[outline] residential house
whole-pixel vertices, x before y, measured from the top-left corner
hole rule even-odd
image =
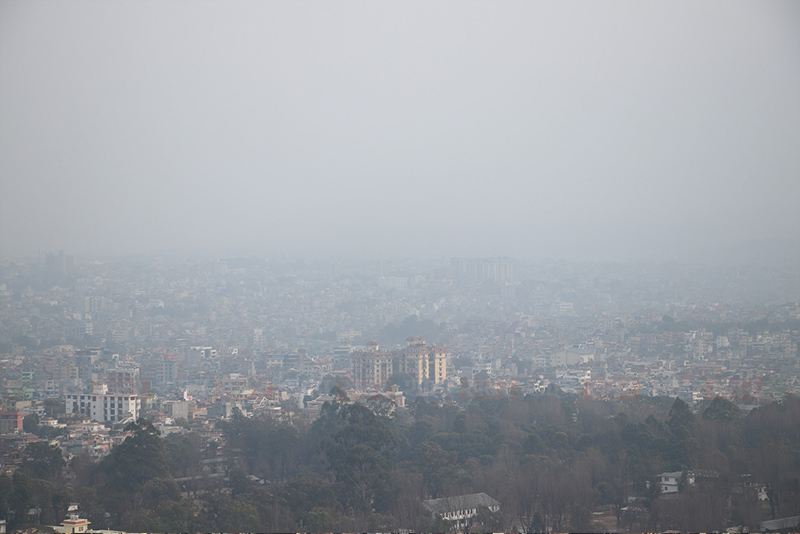
[[[436,499],[426,500],[422,503],[424,508],[434,515],[439,515],[444,519],[451,522],[456,531],[465,531],[469,525],[470,521],[478,512],[479,508],[484,507],[488,508],[492,512],[497,512],[500,508],[500,503],[485,493],[472,494]]]

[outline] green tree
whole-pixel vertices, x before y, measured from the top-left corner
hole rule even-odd
[[[419,452],[418,468],[425,478],[430,493],[433,498],[438,498],[443,495],[448,485],[458,474],[459,470],[457,460],[459,455],[454,451],[445,451],[439,443],[423,442]]]
[[[0,473],[0,517],[8,522],[8,512],[11,508],[13,494],[14,488],[12,479],[5,473]]]
[[[689,432],[689,426],[694,419],[694,416],[686,403],[677,396],[669,412],[669,418],[667,421],[667,425],[672,432],[678,437],[682,438],[688,436]]]
[[[136,498],[139,500],[138,509],[152,515],[158,515],[163,504],[170,501],[175,502],[181,500],[179,489],[173,478],[153,478],[144,483]]]
[[[170,471],[172,475],[178,478],[185,477],[194,477],[200,475],[201,469],[200,463],[203,458],[203,443],[200,434],[189,432],[183,435],[177,434],[171,434],[165,438],[164,443],[167,456],[167,460]]]
[[[108,485],[118,490],[129,491],[135,491],[148,481],[157,478],[170,478],[170,473],[167,464],[167,458],[164,444],[159,432],[150,421],[141,418],[125,426],[125,431],[133,433],[124,442],[113,449],[111,453],[102,460],[99,467],[100,471],[107,477]]]
[[[61,449],[46,442],[42,441],[38,441],[27,444],[23,454],[23,463],[21,469],[31,478],[48,480],[55,482],[60,480],[62,475],[62,470],[65,465]]]
[[[333,488],[327,479],[316,475],[307,475],[288,482],[280,488],[279,496],[291,513],[295,524],[306,530],[312,530],[306,522],[310,519],[312,510],[326,510],[328,515],[319,515],[314,521],[323,521],[327,518],[335,517],[342,511],[342,507]]]
[[[224,532],[258,532],[262,530],[258,511],[255,506],[239,499],[234,499],[227,510],[221,526]]]
[[[33,479],[29,480],[30,496],[29,503],[30,507],[37,509],[37,520],[42,524],[52,524],[60,522],[65,516],[70,502],[74,501],[74,495],[71,489],[64,485],[41,479]]]
[[[28,508],[32,501],[32,490],[28,476],[22,470],[18,470],[14,472],[12,479],[13,490],[11,494],[9,513],[13,515],[10,525],[12,527],[23,524],[27,519]]]
[[[368,512],[389,505],[385,500],[388,494],[388,483],[390,464],[389,459],[394,450],[396,439],[383,419],[377,416],[365,406],[359,404],[339,406],[335,411],[324,412],[322,418],[336,418],[343,426],[338,425],[332,421],[327,423],[323,421],[321,425],[341,428],[328,439],[323,440],[321,447],[329,466],[343,490],[343,497],[351,509],[361,512]]]
[[[726,422],[737,420],[741,415],[741,410],[734,404],[728,400],[718,396],[711,403],[702,413],[702,417],[707,420]]]
[[[32,413],[23,417],[23,430],[26,432],[35,434],[39,426],[39,418],[36,413]]]
[[[198,531],[196,519],[195,520],[196,512],[193,502],[187,499],[179,501],[169,501],[162,504],[159,516],[165,532],[194,532]]]

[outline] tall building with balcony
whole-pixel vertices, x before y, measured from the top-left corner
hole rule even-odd
[[[357,390],[372,389],[383,389],[388,383],[389,378],[394,374],[394,356],[392,352],[380,349],[377,343],[372,342],[367,344],[366,350],[354,351],[351,357],[353,368],[353,379]]]
[[[447,352],[445,347],[436,345],[428,345],[425,338],[416,337],[406,339],[407,347],[396,356],[397,372],[408,374],[415,378],[420,385],[426,380],[432,380],[436,385],[446,380]]]
[[[377,343],[369,343],[365,350],[352,352],[353,372],[352,377],[358,390],[371,389],[382,389],[386,387],[392,375],[396,373],[401,373],[409,375],[415,379],[419,385],[428,379],[437,385],[447,379],[447,351],[444,346],[428,345],[424,338],[408,338],[406,348],[398,351],[380,350]]]

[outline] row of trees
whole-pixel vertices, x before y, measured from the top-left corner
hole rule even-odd
[[[717,398],[694,413],[681,399],[643,398],[612,401],[585,399],[550,390],[548,394],[440,405],[419,397],[405,410],[378,399],[370,406],[339,401],[324,405],[319,418],[309,425],[290,425],[260,416],[249,418],[238,412],[221,424],[223,443],[209,442],[194,432],[162,438],[151,424],[141,419],[128,428],[133,434],[100,462],[83,455],[72,459],[70,484],[64,484],[60,451],[44,442],[29,444],[22,467],[12,477],[0,476],[0,513],[5,512],[11,528],[21,529],[31,522],[56,524],[64,517],[68,503],[77,501],[94,526],[140,531],[375,531],[406,529],[443,532],[450,525],[424,512],[422,500],[484,491],[502,503],[499,515],[483,510],[472,526],[480,530],[592,531],[591,513],[601,508],[615,512],[622,530],[720,530],[733,523],[755,528],[765,518],[800,514],[800,398],[790,397],[743,414],[729,401]],[[663,498],[654,476],[665,471],[690,471],[694,473],[677,496]],[[768,498],[766,506],[757,499],[762,486]],[[207,469],[215,465],[226,465],[223,473]]]

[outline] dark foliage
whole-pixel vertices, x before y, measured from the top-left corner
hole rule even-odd
[[[130,425],[131,436],[99,463],[84,455],[72,459],[70,486],[63,485],[61,455],[46,443],[30,444],[22,467],[12,477],[0,476],[0,510],[14,530],[29,524],[29,510],[38,510],[38,523],[57,524],[65,515],[67,503],[77,501],[95,528],[118,528],[133,531],[299,531],[448,530],[451,524],[424,511],[422,500],[484,491],[502,503],[499,514],[482,508],[467,527],[471,530],[593,530],[592,511],[605,510],[616,516],[618,530],[722,530],[734,524],[756,529],[765,518],[800,515],[800,399],[792,396],[744,414],[731,402],[715,398],[697,415],[680,399],[634,399],[615,401],[581,399],[554,391],[537,396],[444,405],[419,397],[404,410],[390,412],[340,400],[325,404],[313,425],[291,425],[260,416],[249,418],[238,412],[220,425],[225,439],[217,445],[192,432],[162,439],[152,424],[142,419]],[[680,493],[663,498],[656,475],[669,471],[683,471]]]

